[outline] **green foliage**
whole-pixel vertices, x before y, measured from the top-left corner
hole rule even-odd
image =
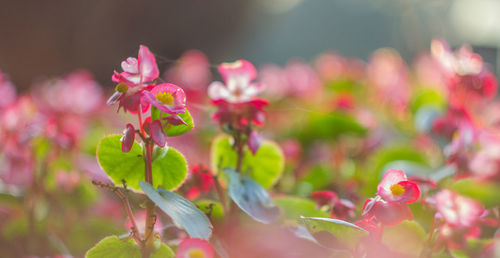
[[[141,252],[138,246],[133,239],[129,239],[124,241],[119,239],[117,236],[110,236],[105,238],[99,242],[91,249],[87,252],[86,257],[89,258],[106,258],[110,257],[119,258],[141,258]]]
[[[99,242],[91,249],[87,252],[86,257],[89,258],[107,258],[111,257],[116,258],[140,258],[142,257],[140,248],[137,244],[133,239],[121,240],[116,236],[110,236],[103,239]],[[159,241],[155,241],[154,246],[156,250],[151,254],[151,258],[173,258],[175,255],[173,251],[167,246]]]
[[[276,143],[269,141],[263,141],[255,156],[249,150],[245,150],[242,166],[242,173],[247,175],[254,180],[266,188],[272,187],[280,178],[284,169],[284,158],[282,150]],[[224,136],[219,136],[213,141],[211,149],[211,162],[213,171],[227,167],[235,168],[237,161],[237,153],[233,150],[230,137]]]
[[[212,233],[212,226],[205,214],[192,203],[181,196],[169,191],[161,189],[156,190],[147,182],[142,181],[139,183],[141,188],[148,197],[173,220],[178,225],[185,229],[191,238],[198,238],[208,240]]]
[[[97,156],[99,163],[102,168],[112,179],[116,185],[122,185],[122,180],[126,180],[127,186],[136,190],[140,190],[139,181],[144,180],[145,172],[145,164],[143,158],[143,151],[140,145],[135,141],[129,153],[125,153],[121,151],[121,146],[120,135],[111,135],[102,139],[97,148]],[[166,189],[170,190],[175,189],[183,183],[187,175],[187,164],[184,156],[174,149],[169,147],[167,152],[164,156],[159,156],[153,161],[152,166],[153,182],[155,187],[162,186]]]
[[[425,244],[426,234],[424,230],[417,222],[413,221],[409,221],[405,220],[399,224],[394,226],[385,227],[382,238],[382,242],[391,249],[398,252],[406,254],[416,255],[420,254],[421,251]]]
[[[310,217],[328,217],[329,215],[327,212],[316,209],[316,203],[308,199],[298,197],[288,196],[278,197],[273,199],[274,203],[280,207],[282,212],[282,216],[287,219],[295,220],[300,218],[301,216]]]
[[[338,241],[344,245],[349,248],[353,248],[359,243],[360,239],[368,235],[367,231],[355,225],[345,221],[334,219],[319,217],[301,217],[300,220],[306,227],[313,236],[317,233],[322,232],[327,232],[334,236]]]
[[[188,112],[187,108],[185,113],[178,114],[184,121],[187,125],[182,124],[178,125],[169,125],[164,128],[164,130],[167,136],[176,136],[181,135],[188,132],[194,128],[194,122],[192,117],[189,111]],[[166,117],[171,115],[163,113],[158,109],[154,107],[152,107],[151,112],[151,116],[152,120],[159,120],[161,116]]]
[[[431,106],[436,108],[439,110],[443,110],[446,106],[446,101],[444,97],[438,92],[434,90],[430,89],[424,89],[422,90],[416,94],[411,102],[411,107],[412,113],[416,113],[418,109],[424,106]]]
[[[471,178],[467,178],[456,181],[452,184],[451,183],[450,189],[459,193],[470,197],[484,204],[486,208],[491,208],[500,205],[500,188],[497,184],[490,182],[482,181],[478,181]]]
[[[304,145],[315,141],[316,140],[332,140],[336,139],[342,135],[351,135],[362,136],[367,133],[367,129],[365,128],[351,117],[345,114],[336,112],[325,114],[311,113],[308,118],[309,121],[304,122],[305,127],[296,132],[298,138]]]
[[[221,203],[217,201],[202,199],[194,201],[194,204],[202,211],[206,214],[210,214],[210,219],[220,220],[224,218],[224,211],[223,207]]]

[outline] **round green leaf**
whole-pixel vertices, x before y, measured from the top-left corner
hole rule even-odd
[[[110,236],[103,239],[88,251],[85,257],[90,258],[106,258],[110,257],[123,258],[140,258],[142,257],[140,248],[137,244],[133,239],[120,240],[117,236]],[[171,258],[175,257],[174,252],[167,246],[158,240],[154,242],[155,251],[151,254],[151,258]]]
[[[126,181],[127,186],[136,190],[140,190],[139,181],[145,180],[145,163],[143,157],[142,147],[135,141],[129,153],[122,152],[121,147],[120,135],[111,135],[102,139],[97,148],[97,158],[102,169],[109,175],[116,185],[122,185],[122,179]],[[173,148],[169,147],[165,155],[160,155],[154,160],[152,164],[153,181],[155,188],[160,185],[169,190],[175,189],[183,183],[187,175],[187,164],[183,155]]]
[[[194,201],[194,204],[202,211],[206,214],[210,214],[210,218],[212,219],[219,220],[224,218],[224,209],[221,203],[217,201],[209,200],[205,199],[202,199]]]
[[[298,197],[286,196],[284,197],[278,197],[273,199],[274,203],[280,207],[282,211],[283,216],[287,219],[291,219],[296,220],[302,216],[309,217],[328,217],[329,215],[327,212],[316,209],[316,203],[308,199]]]
[[[188,112],[187,108],[185,113],[178,114],[186,123],[187,125],[182,124],[174,126],[170,125],[164,128],[164,130],[167,136],[176,136],[181,135],[193,129],[194,127],[194,122],[192,117],[189,111]],[[151,110],[151,116],[152,120],[159,120],[161,115],[164,117],[171,116],[168,114],[163,113],[158,109],[154,107]]]
[[[119,258],[141,258],[141,252],[139,247],[132,238],[124,241],[119,239],[117,236],[110,236],[105,238],[99,242],[92,248],[87,252],[86,257],[89,258],[106,258],[110,257]]]
[[[242,173],[253,179],[265,188],[269,188],[275,184],[279,179],[284,169],[284,156],[280,147],[276,143],[269,141],[263,141],[255,156],[249,150],[245,150],[242,166]],[[212,144],[211,153],[211,162],[213,171],[217,171],[222,168],[229,167],[235,168],[237,161],[237,154],[233,149],[231,143],[232,139],[226,136],[218,136]]]

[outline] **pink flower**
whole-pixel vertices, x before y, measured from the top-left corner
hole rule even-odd
[[[219,66],[218,70],[222,77],[224,83],[216,81],[209,85],[208,92],[209,97],[214,100],[220,100],[222,99],[230,103],[241,103],[250,101],[260,93],[262,89],[262,85],[258,83],[251,83],[257,77],[257,72],[254,66],[249,62],[245,60],[237,60],[236,62],[230,63],[223,63]]]
[[[408,180],[406,174],[402,170],[394,169],[389,169],[385,174],[383,178],[377,187],[377,194],[381,197],[388,202],[413,203],[419,198],[420,194],[420,190],[417,184]]]
[[[146,90],[142,92],[143,102],[150,104],[157,108],[164,113],[172,115],[176,115],[185,112],[186,104],[186,96],[184,92],[181,88],[176,85],[168,83],[164,83],[154,86],[150,91]]]
[[[496,95],[497,89],[497,81],[495,76],[487,68],[484,64],[481,56],[473,52],[471,47],[467,45],[462,46],[453,53],[446,42],[440,39],[434,39],[431,44],[431,51],[433,56],[442,66],[446,72],[450,94],[450,102],[455,103],[461,103],[465,104],[479,100],[492,98]]]
[[[148,85],[147,83],[157,78],[159,73],[154,56],[147,47],[141,45],[139,51],[137,59],[130,57],[121,63],[124,72],[120,73],[114,72],[112,79],[113,81],[118,83],[115,89],[115,93],[108,99],[107,104],[111,105],[119,101],[119,108],[123,107],[125,112],[128,111],[135,113],[139,111],[138,109],[139,105],[142,105],[142,112],[145,112],[149,107],[148,103],[143,101],[141,92],[153,88],[155,85]]]
[[[437,193],[434,198],[436,203],[436,208],[439,214],[445,219],[446,223],[452,226],[465,228],[473,226],[478,220],[484,211],[484,207],[478,202],[472,199],[455,193],[445,189]]]
[[[162,127],[162,125],[160,121],[159,120],[155,120],[151,122],[150,129],[150,134],[152,139],[155,144],[163,148],[166,145],[167,139],[166,135]]]
[[[197,91],[201,90],[205,90],[209,84],[211,77],[210,68],[210,64],[208,59],[201,51],[195,50],[190,50],[182,54],[182,55],[173,67],[168,70],[165,74],[164,78],[168,81],[173,83],[179,85],[186,90]]]
[[[362,216],[366,219],[374,219],[384,225],[389,226],[398,224],[405,220],[413,220],[413,215],[411,211],[406,203],[394,202],[389,202],[382,200],[378,195],[377,197],[368,199],[365,203],[363,207]]]
[[[317,206],[320,207],[327,205],[331,205],[338,199],[338,195],[334,192],[325,190],[323,191],[316,191],[311,194],[311,198],[317,202]]]
[[[194,258],[192,257],[201,258],[214,258],[214,251],[212,247],[208,241],[200,239],[194,238],[190,238],[188,239],[184,239],[180,244],[177,250],[175,258]]]
[[[480,178],[487,180],[492,179],[500,180],[500,142],[497,141],[492,144],[489,144],[482,149],[474,155],[470,163],[469,162],[469,167],[472,173]]]

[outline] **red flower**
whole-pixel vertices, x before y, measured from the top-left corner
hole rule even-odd
[[[186,195],[187,199],[191,200],[195,199],[201,194],[210,192],[214,185],[215,185],[215,181],[211,172],[206,166],[202,165],[192,165],[190,172],[190,180],[189,189]]]
[[[472,199],[455,193],[445,189],[437,193],[434,198],[436,203],[436,208],[439,214],[445,219],[446,223],[454,227],[458,227],[465,228],[474,226],[484,211],[484,207],[478,202]]]
[[[364,204],[362,214],[365,219],[374,219],[384,225],[389,226],[398,224],[404,220],[412,220],[413,216],[407,204],[403,203],[395,202],[387,202],[383,200],[377,196],[378,197],[368,199]]]

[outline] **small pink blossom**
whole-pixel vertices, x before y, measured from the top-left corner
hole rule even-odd
[[[177,250],[175,258],[194,258],[192,257],[201,258],[214,258],[214,251],[212,247],[208,241],[202,239],[192,238],[184,239],[180,244]]]
[[[261,144],[263,139],[262,140],[262,136],[256,131],[252,131],[250,134],[248,141],[248,146],[253,155],[255,155],[260,147]]]
[[[167,139],[166,135],[162,127],[160,120],[155,120],[151,122],[150,129],[150,134],[152,139],[155,144],[161,147],[165,147],[167,140]]]
[[[258,83],[251,83],[256,78],[257,72],[254,66],[249,62],[245,60],[239,60],[232,63],[222,63],[218,69],[223,79],[224,83],[216,81],[209,85],[208,92],[209,97],[213,100],[220,100],[222,99],[230,103],[241,103],[250,101],[260,93],[262,89],[262,85]]]
[[[149,91],[146,90],[142,92],[144,102],[152,105],[157,108],[161,111],[167,114],[174,115],[185,112],[186,104],[186,96],[184,92],[181,88],[176,85],[168,83],[164,83],[155,86]]]
[[[14,85],[10,82],[5,74],[0,70],[0,96],[2,96],[0,99],[0,110],[1,110],[14,102],[16,98],[16,89]]]
[[[446,223],[452,226],[457,227],[462,227],[464,228],[473,226],[478,220],[484,211],[484,207],[478,202],[472,199],[455,193],[451,191],[445,189],[440,191],[436,194],[434,198],[436,203],[436,208],[440,215],[445,219]]]
[[[406,203],[394,202],[388,202],[383,200],[377,196],[378,197],[368,199],[365,203],[363,207],[362,216],[366,219],[374,219],[384,225],[389,226],[398,224],[405,220],[413,220],[413,215],[411,211]]]
[[[385,200],[389,202],[412,203],[418,199],[420,195],[420,190],[417,184],[408,180],[406,174],[402,170],[394,169],[389,169],[385,174],[383,178],[377,187],[377,194]]]

